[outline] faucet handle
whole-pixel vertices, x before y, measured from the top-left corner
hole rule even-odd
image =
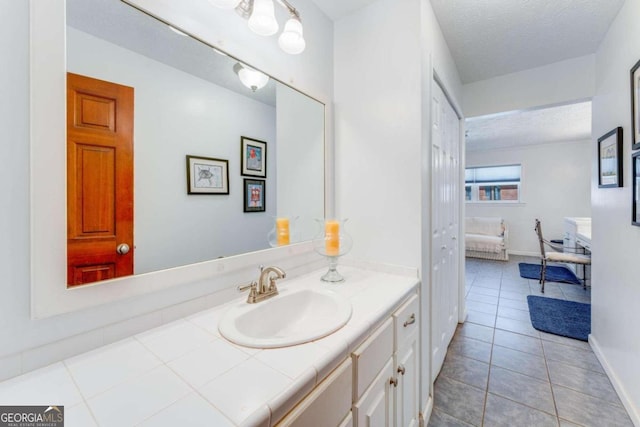
[[[255,292],[257,287],[257,283],[256,281],[252,281],[251,283],[244,285],[238,285],[237,288],[238,292],[243,292],[249,290],[250,290],[251,293]]]

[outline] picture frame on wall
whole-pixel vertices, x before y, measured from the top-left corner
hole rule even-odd
[[[639,151],[632,154],[632,221],[632,225],[636,226],[640,226],[640,151]]]
[[[267,177],[267,144],[266,142],[243,136],[241,138],[241,175],[245,176],[265,178]]]
[[[632,124],[631,128],[632,132],[632,149],[635,150],[640,149],[640,59],[631,70],[630,74],[631,80],[631,100]]]
[[[265,190],[265,185],[266,181],[262,180],[248,179],[244,179],[244,212],[264,212],[266,203]]]
[[[229,181],[228,160],[206,157],[187,155],[186,158],[187,182],[187,193],[190,195],[197,194],[220,195],[229,195]]]
[[[617,127],[599,138],[598,141],[598,184],[599,188],[623,187],[622,164],[622,127]]]

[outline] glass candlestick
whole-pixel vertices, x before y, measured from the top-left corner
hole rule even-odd
[[[344,225],[348,219],[341,220],[337,219],[316,219],[320,227],[320,232],[313,241],[314,248],[317,253],[326,257],[329,265],[329,270],[321,278],[322,281],[334,283],[344,282],[345,278],[337,271],[338,258],[348,253],[352,247],[353,241],[350,235],[346,233]]]
[[[298,241],[299,240],[296,228],[296,222],[299,217],[297,216],[290,216],[282,215],[284,216],[273,217],[273,227],[269,232],[267,236],[268,242],[271,247],[285,246]]]

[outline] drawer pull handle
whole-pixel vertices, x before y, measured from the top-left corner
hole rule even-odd
[[[403,365],[399,365],[397,369],[397,372],[404,376],[405,372],[405,367]]]
[[[398,379],[394,377],[391,377],[389,383],[390,381],[390,385],[394,385],[392,386],[397,387],[398,383]]]
[[[406,327],[409,325],[414,324],[416,320],[415,318],[415,314],[413,313],[412,313],[407,321],[404,322],[403,326]]]

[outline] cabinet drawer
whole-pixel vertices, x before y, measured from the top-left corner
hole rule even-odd
[[[393,315],[395,330],[394,352],[401,348],[419,327],[419,300],[417,295],[413,295],[410,299],[397,310]]]
[[[303,427],[314,426],[323,427],[336,427],[350,419],[350,415],[352,392],[352,359],[348,359],[335,370],[276,425],[280,427],[288,426]]]
[[[393,334],[393,322],[391,318],[386,321],[359,347],[352,353],[353,367],[353,402],[357,402],[392,355],[394,339]]]

